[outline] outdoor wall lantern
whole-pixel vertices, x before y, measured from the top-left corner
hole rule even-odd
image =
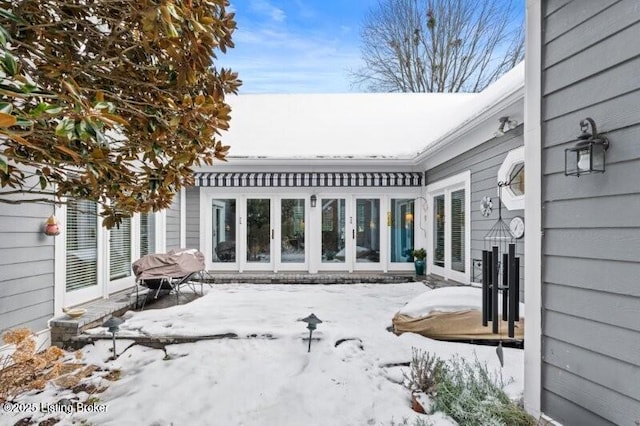
[[[310,196],[310,204],[312,208],[316,207],[317,202],[317,198],[315,194]]]
[[[307,328],[309,331],[309,335],[308,352],[310,352],[312,337],[313,330],[317,329],[317,324],[319,324],[323,322],[323,321],[318,318],[313,313],[300,321],[302,321],[308,323]]]
[[[581,133],[578,137],[578,140],[574,147],[565,149],[565,176],[578,176],[596,173],[605,173],[605,154],[609,146],[609,142],[607,138],[599,135],[597,131],[596,124],[593,119],[587,117],[580,122]]]
[[[116,346],[116,341],[115,336],[117,331],[119,331],[119,327],[124,321],[121,319],[116,317],[112,317],[104,323],[102,327],[107,327],[109,332],[112,333],[113,349],[113,354],[112,358],[114,361],[117,357]]]

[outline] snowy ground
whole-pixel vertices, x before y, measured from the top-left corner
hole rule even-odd
[[[433,352],[445,360],[456,353],[473,361],[474,356],[488,364],[490,370],[499,370],[500,366],[493,347],[436,341],[412,334],[397,336],[387,331],[393,315],[408,302],[430,290],[419,282],[394,285],[215,285],[202,297],[188,304],[157,310],[127,313],[119,335],[189,336],[234,333],[240,338],[218,340],[167,346],[167,360],[163,351],[134,345],[113,362],[108,360],[111,341],[101,341],[83,348],[84,361],[122,370],[121,379],[111,383],[104,393],[98,394],[103,413],[55,413],[67,424],[133,425],[182,425],[191,424],[214,425],[387,425],[402,423],[405,418],[411,425],[418,416],[438,426],[456,424],[441,414],[419,415],[411,410],[409,392],[400,384],[404,367],[388,367],[384,365],[410,361],[413,347]],[[504,378],[513,381],[505,390],[516,399],[523,391],[523,350],[504,348],[505,367],[501,370]],[[54,404],[62,398],[72,396],[49,386],[43,393],[22,395],[18,401],[27,404]],[[312,312],[323,321],[314,333],[311,353],[307,353],[308,331],[300,320]],[[32,415],[34,419],[46,419],[53,414],[12,413],[0,418],[0,424],[14,424],[18,419]],[[119,340],[117,344],[119,354],[130,342]],[[337,345],[340,339],[356,339]],[[414,303],[411,311],[419,310]]]

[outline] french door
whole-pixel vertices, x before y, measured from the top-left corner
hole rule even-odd
[[[427,251],[428,268],[431,272],[441,276],[465,283],[469,283],[470,253],[470,211],[469,206],[470,176],[467,172],[427,186],[430,216],[428,226],[431,230],[430,241]]]
[[[381,270],[381,249],[382,245],[381,232],[381,198],[347,197],[328,197],[320,197],[321,218],[319,231],[320,235],[319,241],[320,246],[319,270]]]
[[[211,238],[207,248],[214,269],[223,270],[257,271],[286,270],[304,270],[308,269],[307,212],[306,198],[297,196],[267,197],[248,195],[244,197],[232,198],[215,198],[211,200]]]

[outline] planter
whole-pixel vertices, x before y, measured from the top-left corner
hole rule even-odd
[[[416,275],[421,276],[425,275],[426,264],[425,260],[415,260],[414,263],[415,271]]]

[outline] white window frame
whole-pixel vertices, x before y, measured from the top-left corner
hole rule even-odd
[[[471,269],[471,171],[466,171],[426,186],[426,197],[428,205],[427,228],[427,273],[431,273],[466,284],[470,284]],[[466,190],[465,191],[465,272],[454,271],[451,267],[451,255],[450,251],[451,243],[451,204],[450,199],[451,193],[462,189]],[[434,238],[433,231],[434,221],[433,217],[434,207],[434,197],[445,194],[445,266],[441,267],[433,265],[433,250]]]
[[[510,179],[510,176],[515,167],[525,163],[524,146],[523,146],[516,149],[509,151],[498,172],[497,177],[497,182],[507,183]],[[516,195],[509,186],[504,186],[502,189],[502,202],[508,210],[523,210],[525,207],[525,195]]]

